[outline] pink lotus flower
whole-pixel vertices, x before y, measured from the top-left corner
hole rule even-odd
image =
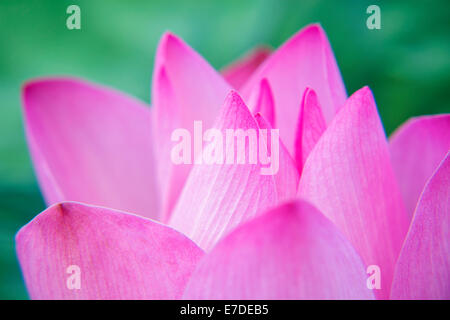
[[[450,115],[425,116],[408,121],[387,141],[370,88],[362,88],[348,98],[331,47],[320,25],[311,25],[302,30],[271,55],[264,48],[225,69],[221,75],[180,39],[168,32],[162,37],[156,55],[152,89],[152,108],[120,93],[79,80],[63,78],[33,80],[24,86],[23,97],[27,137],[39,183],[49,207],[20,230],[16,237],[17,253],[30,296],[34,299],[328,299],[418,298],[450,299],[450,237],[449,233],[450,165]],[[260,164],[175,165],[170,161],[171,133],[176,127],[191,128],[194,120],[201,120],[208,127],[249,129],[280,128],[280,169],[275,176],[260,175]],[[380,269],[381,288],[369,289],[367,267],[374,265]],[[79,287],[70,288],[70,266],[77,266],[81,273]]]

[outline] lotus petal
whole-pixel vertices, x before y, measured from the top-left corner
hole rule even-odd
[[[194,243],[178,232],[155,221],[109,209],[68,202],[54,205],[47,209],[19,231],[16,237],[16,249],[28,291],[32,299],[176,299],[180,297],[193,270],[203,253]]]
[[[423,191],[417,207],[397,264],[391,292],[391,299],[450,299],[450,176],[450,153],[448,153],[427,183]]]
[[[295,137],[300,109],[301,96],[307,87],[314,89],[319,99],[325,120],[329,123],[337,111],[344,105],[347,94],[330,45],[324,31],[320,25],[314,24],[304,28],[291,38],[268,58],[254,73],[242,89],[243,98],[248,99],[254,87],[258,86],[261,79],[267,78],[272,87],[276,108],[277,127],[281,129],[280,134],[290,153],[294,154]]]
[[[305,201],[297,201],[282,205],[240,226],[219,242],[215,248],[200,261],[187,286],[183,298],[188,299],[373,299],[373,292],[366,287],[366,275],[361,259],[346,238],[338,231],[336,227],[315,208]]]
[[[152,104],[155,108],[155,136],[161,149],[158,153],[158,172],[159,181],[162,187],[163,207],[163,221],[167,221],[190,171],[191,165],[174,167],[170,157],[170,149],[173,145],[171,138],[172,131],[177,128],[184,128],[193,133],[193,121],[202,121],[205,128],[211,128],[227,95],[231,88],[219,73],[214,70],[203,58],[179,38],[171,33],[165,33],[160,41],[157,51],[154,70],[152,92]]]
[[[393,166],[408,213],[411,219],[417,204],[418,200],[427,180],[431,175],[447,152],[450,148],[450,114],[442,115],[424,116],[412,119],[408,121],[397,130],[390,138],[390,152]]]
[[[97,86],[77,79],[61,78],[50,78],[28,82],[23,89],[23,99],[27,137],[36,173],[47,203],[49,205],[62,201],[78,201],[91,204],[110,207],[154,218],[159,217],[159,189],[155,178],[154,141],[151,130],[152,123],[150,110],[142,103],[113,90]]]
[[[258,47],[223,69],[221,72],[226,81],[234,88],[238,90],[243,86],[253,73],[267,58],[271,53],[271,49],[264,47]]]
[[[245,158],[244,163],[238,163],[239,149],[234,154],[234,160],[231,164],[224,160],[222,164],[215,163],[211,164],[204,163],[194,165],[175,208],[169,224],[189,237],[206,251],[210,250],[214,245],[224,234],[244,221],[253,217],[264,209],[276,203],[277,197],[274,179],[272,175],[261,175],[262,166],[257,161],[254,165],[249,161],[252,145],[247,137],[243,154]],[[259,128],[254,118],[237,93],[231,92],[228,96],[221,114],[215,128],[222,132],[222,136],[226,137],[225,130],[240,129],[244,132],[248,130],[258,132]],[[212,143],[225,145],[224,150],[224,157],[230,153],[230,147],[234,150],[239,148],[224,141],[217,141]]]
[[[342,231],[348,238],[362,258],[366,266],[375,265],[379,267],[381,272],[381,288],[376,290],[377,298],[388,298],[395,264],[408,228],[408,220],[390,161],[388,145],[372,94],[369,88],[365,87],[352,95],[321,137],[307,159],[300,180],[298,194],[312,203]]]

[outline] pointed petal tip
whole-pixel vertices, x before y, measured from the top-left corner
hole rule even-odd
[[[304,112],[307,107],[311,106],[312,102],[315,105],[320,105],[318,99],[317,93],[314,89],[310,87],[306,87],[305,92],[304,90],[303,96],[301,102],[300,118],[302,117]],[[319,110],[321,110],[320,106]]]
[[[269,129],[269,130],[273,128],[272,126],[264,117],[260,112],[258,112],[253,115],[253,116],[257,124],[260,129]]]
[[[280,48],[286,46],[284,45],[289,45],[297,43],[299,41],[305,37],[320,38],[327,41],[328,43],[328,38],[325,31],[320,23],[313,23],[305,26],[298,31],[287,40]],[[279,49],[275,52],[276,53]]]
[[[373,100],[373,93],[369,86],[366,85],[361,88],[353,93],[352,96],[360,98],[372,98]]]
[[[327,123],[331,121],[336,113],[343,105],[348,97],[330,44],[324,30],[320,24],[316,23],[305,27],[292,36],[275,51],[254,74],[242,89],[244,97],[249,98],[262,77],[268,77],[273,91],[275,104],[283,108],[277,107],[275,115],[278,127],[283,128],[280,134],[292,155],[294,151],[295,131],[298,123],[299,103],[305,87],[310,86],[314,88],[320,98],[324,117]],[[289,82],[289,86],[284,85]]]
[[[365,274],[361,259],[351,245],[329,220],[324,217],[314,206],[305,201],[299,200],[287,202],[267,211],[262,215],[236,228],[218,243],[216,247],[199,263],[186,288],[183,298],[190,299],[373,299],[373,295],[365,286]],[[318,261],[328,261],[325,264]]]
[[[310,24],[309,24],[305,26],[302,30],[306,31],[323,32],[324,32],[324,30],[320,22],[315,22]]]
[[[295,147],[295,155],[298,170],[301,171],[309,154],[326,129],[326,123],[322,113],[320,104],[315,90],[310,87],[306,87],[302,97],[298,122],[297,127]]]
[[[310,87],[306,87],[304,93],[304,97],[305,101],[310,99],[311,98],[317,98],[317,94],[316,94],[315,90]]]
[[[261,114],[260,112],[257,112],[254,116],[255,119],[258,123],[259,124],[262,122],[267,122]]]
[[[267,77],[263,77],[259,82],[258,88],[252,94],[249,100],[247,105],[254,114],[259,113],[270,123],[271,127],[276,127],[275,109],[275,105],[273,92],[269,81]]]
[[[170,31],[165,31],[161,37],[157,46],[155,70],[156,70],[160,69],[157,67],[163,65],[168,55],[172,48],[180,47],[185,45],[184,41],[179,37]]]
[[[233,89],[229,91],[225,99],[225,104],[244,104],[244,102],[242,98],[236,90]]]
[[[176,41],[180,41],[180,38],[175,34],[169,30],[166,30],[162,35],[160,39],[160,44],[164,44],[166,46]]]
[[[327,40],[327,38],[325,30],[319,22],[315,22],[317,23],[312,23],[307,25],[301,29],[295,34],[291,38],[291,39],[295,39],[308,35],[319,37],[325,36]]]
[[[23,106],[27,108],[27,104],[25,103],[32,94],[41,87],[46,85],[50,85],[57,82],[74,83],[80,84],[84,81],[78,78],[66,76],[60,77],[40,77],[34,78],[27,80],[23,83],[21,87],[21,91]]]
[[[45,219],[46,216],[53,215],[57,212],[63,214],[64,214],[66,207],[63,206],[63,202],[59,202],[50,205],[43,211],[38,214],[34,217],[27,223],[20,228],[17,232],[15,236],[15,241],[16,247],[23,240],[28,229],[31,225],[37,221],[38,221],[43,218]]]
[[[377,112],[378,114],[378,110],[376,104],[375,98],[372,91],[369,86],[365,86],[360,89],[354,92],[347,100],[345,104],[351,107],[353,105],[358,107],[358,109],[363,110],[367,110],[369,114],[372,114],[372,112]]]

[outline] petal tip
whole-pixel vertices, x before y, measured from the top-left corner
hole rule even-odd
[[[353,93],[349,99],[350,100],[359,101],[364,105],[370,105],[375,104],[375,99],[372,91],[369,86],[365,86]]]
[[[239,104],[243,103],[243,100],[237,91],[233,90],[230,90],[226,97],[226,100],[225,100],[227,104],[233,104],[237,103]]]
[[[182,39],[178,36],[172,32],[167,30],[163,34],[160,39],[159,44],[158,46],[159,50],[164,50],[161,52],[167,53],[168,49],[174,46],[180,45],[184,43]]]
[[[299,31],[298,33],[299,37],[301,34],[304,35],[310,34],[311,36],[320,37],[326,36],[326,33],[324,29],[321,24],[322,23],[317,22],[316,23],[312,23],[306,26]]]
[[[317,98],[317,94],[316,94],[315,90],[308,86],[305,89],[304,94],[304,98],[305,102],[308,101],[313,98]]]
[[[179,40],[178,36],[175,35],[172,31],[168,30],[166,30],[162,35],[160,39],[160,43],[162,43],[166,45],[170,44],[171,41],[177,41]]]

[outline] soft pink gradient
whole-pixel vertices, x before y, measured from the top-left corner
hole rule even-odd
[[[391,298],[398,299],[450,299],[450,276],[449,272],[450,264],[450,239],[449,235],[450,225],[449,213],[450,209],[450,153],[448,153],[436,171],[428,181],[422,193],[413,217],[410,228],[397,263],[391,294]]]
[[[410,120],[387,141],[370,88],[364,87],[348,98],[330,45],[321,25],[313,24],[300,31],[272,54],[265,50],[257,50],[219,73],[181,39],[170,33],[164,34],[157,49],[152,86],[152,107],[112,90],[75,79],[55,78],[33,80],[23,87],[24,120],[30,152],[42,192],[49,207],[20,230],[16,237],[16,250],[30,297],[34,299],[334,299],[450,299],[449,189],[450,115],[435,115]],[[261,175],[261,164],[174,165],[171,160],[171,133],[178,128],[192,129],[194,121],[202,121],[204,129],[280,129],[279,171],[274,175]],[[66,288],[67,268],[70,264],[81,267],[81,289],[73,291]],[[368,290],[366,269],[370,264],[381,267],[381,289]]]
[[[351,245],[332,223],[311,205],[303,201],[298,201],[283,205],[234,230],[214,248],[212,252],[202,259],[190,280],[184,294],[185,299],[373,299],[373,294],[365,285],[365,269],[361,259]]]
[[[361,255],[366,265],[378,265],[383,271],[381,289],[377,292],[379,297],[386,298],[389,293],[395,263],[408,227],[408,220],[389,158],[388,145],[370,89],[366,87],[353,94],[333,120],[310,154],[303,169],[298,191],[299,196],[310,201],[343,232]]]
[[[280,107],[276,109],[275,116],[277,120],[276,125],[281,130],[280,134],[289,151],[293,153],[295,141],[295,133],[300,110],[300,105],[303,93],[307,87],[313,88],[319,96],[319,101],[322,106],[322,112],[327,122],[331,121],[335,114],[343,105],[347,96],[343,82],[327,37],[321,26],[317,24],[313,24],[302,29],[262,63],[261,67],[256,70],[242,89],[244,98],[248,98],[255,86],[259,85],[260,79],[267,78],[272,87],[274,95],[275,104]]]
[[[170,149],[173,145],[170,139],[171,132],[176,128],[185,128],[193,132],[193,121],[201,120],[205,129],[212,126],[225,99],[231,88],[219,73],[215,70],[197,53],[180,39],[171,33],[165,33],[161,39],[156,54],[152,87],[152,104],[155,110],[155,138],[158,142],[158,162],[159,183],[162,193],[163,221],[167,221],[190,171],[191,165],[179,166],[174,166],[171,161],[170,154]]]
[[[248,104],[249,109],[255,114],[259,113],[267,120],[271,127],[275,127],[275,105],[272,91],[268,80],[264,78],[261,80],[260,85],[255,88],[252,94],[249,99]]]
[[[295,156],[300,172],[303,167],[311,151],[323,133],[326,129],[326,123],[322,113],[321,108],[314,90],[307,88],[304,93],[301,105],[300,113],[296,136],[295,147]]]
[[[189,236],[204,250],[210,250],[219,238],[238,225],[277,203],[277,193],[274,178],[270,175],[260,175],[261,164],[228,164],[224,163],[211,165],[205,164],[194,165],[169,222],[169,225]],[[254,118],[237,93],[231,92],[228,96],[218,122],[215,127],[222,131],[226,129],[251,129],[258,130],[258,125]],[[248,155],[249,147],[247,143],[245,153]]]
[[[144,104],[121,93],[79,80],[66,78],[37,79],[26,84],[23,89],[23,98],[25,125],[30,150],[38,179],[48,205],[63,201],[76,201],[119,209],[157,219],[160,213],[160,189],[155,178],[156,172],[155,163],[154,138],[151,133],[152,115],[149,108]]]
[[[411,218],[418,202],[421,193],[424,188],[426,182],[435,170],[446,154],[450,149],[450,115],[442,115],[424,116],[410,119],[395,132],[390,139],[390,150],[392,163],[409,216]]]
[[[295,161],[290,155],[282,141],[279,141],[279,169],[277,173],[273,175],[277,192],[278,200],[279,202],[295,198],[297,191],[299,176]],[[268,121],[266,121],[260,113],[255,114],[255,119],[260,129],[266,129],[268,133],[268,139],[267,137],[269,151],[270,150],[271,134],[271,127]]]
[[[246,54],[241,58],[237,61],[226,67],[221,71],[221,73],[225,79],[231,86],[237,90],[241,89],[243,85],[245,85],[247,81],[256,69],[270,56],[271,52],[270,48],[264,47],[258,47]]]
[[[155,221],[110,209],[68,202],[51,206],[19,231],[16,238],[18,256],[31,299],[179,299],[189,278],[203,252],[191,240],[174,230]],[[78,265],[81,270],[81,290],[68,290],[66,286],[67,275],[66,270],[69,265]]]

